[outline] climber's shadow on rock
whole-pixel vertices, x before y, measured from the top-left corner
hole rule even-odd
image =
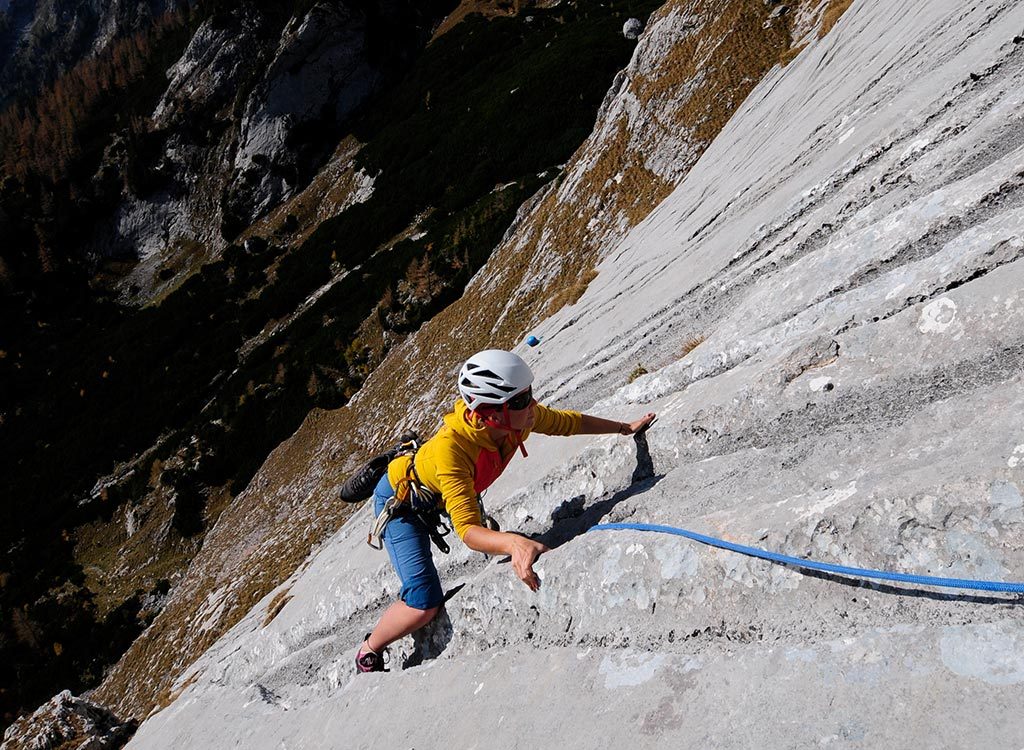
[[[531,537],[553,549],[588,531],[592,527],[602,522],[619,504],[632,497],[648,490],[660,481],[664,476],[655,474],[645,430],[633,436],[637,447],[637,464],[633,472],[630,485],[606,499],[586,507],[586,496],[580,495],[565,501],[551,514],[553,525],[548,531]]]
[[[442,605],[433,620],[425,626],[412,634],[413,642],[413,651],[404,657],[402,668],[405,669],[417,666],[426,661],[434,659],[441,655],[450,643],[453,636],[453,628],[452,623],[445,607]],[[453,591],[446,599],[452,594],[457,593]]]

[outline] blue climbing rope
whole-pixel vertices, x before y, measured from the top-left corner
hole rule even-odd
[[[806,569],[846,576],[950,588],[1013,593],[1024,593],[1024,583],[1003,582],[926,576],[851,567],[798,558],[738,544],[679,528],[661,525],[633,523],[610,523],[593,526],[589,531],[620,530],[630,530],[663,533],[681,536],[711,546],[753,557]]]

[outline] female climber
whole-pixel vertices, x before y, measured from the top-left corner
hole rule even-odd
[[[457,381],[460,396],[438,432],[412,455],[395,457],[374,491],[374,508],[383,526],[383,541],[402,584],[399,597],[386,611],[356,653],[357,672],[384,671],[384,647],[430,623],[445,599],[430,549],[431,529],[423,514],[411,512],[413,506],[443,509],[449,515],[453,529],[470,549],[492,555],[510,555],[513,571],[534,592],[541,584],[532,566],[547,546],[515,533],[497,531],[487,526],[481,512],[480,494],[499,477],[518,449],[526,456],[524,442],[531,432],[560,436],[615,433],[631,435],[647,428],[655,419],[653,412],[628,424],[570,411],[550,409],[536,402],[532,394],[533,373],[518,355],[504,350],[486,350],[471,357],[462,368]],[[399,508],[392,516],[390,508]]]

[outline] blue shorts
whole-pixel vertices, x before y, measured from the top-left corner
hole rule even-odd
[[[392,563],[402,582],[400,599],[411,608],[425,610],[440,606],[445,599],[440,580],[432,558],[430,537],[425,526],[413,516],[393,517],[387,525],[383,535],[383,540]],[[395,494],[386,473],[380,481],[374,491],[374,514],[379,514],[387,500]]]

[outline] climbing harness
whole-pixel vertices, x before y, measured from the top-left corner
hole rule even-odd
[[[394,495],[387,500],[381,511],[376,517],[372,528],[367,538],[367,544],[378,551],[383,548],[382,537],[388,523],[395,517],[411,516],[423,526],[431,540],[444,555],[450,553],[450,547],[444,539],[451,531],[451,527],[444,523],[438,504],[438,495],[421,482],[415,468],[415,458],[420,446],[419,439],[415,437],[401,445],[402,450],[394,455],[410,455],[409,475],[399,480]],[[400,499],[403,487],[406,491],[404,500]]]
[[[415,510],[407,503],[400,501],[397,496],[392,496],[386,502],[380,513],[376,517],[372,528],[367,537],[367,544],[373,548],[379,550],[383,548],[382,536],[388,523],[395,517],[411,516],[421,523],[431,540],[444,555],[450,553],[450,547],[443,538],[451,532],[451,528],[442,519],[440,510],[436,509],[429,511]]]
[[[379,550],[383,548],[382,536],[388,523],[395,517],[411,516],[421,523],[431,540],[444,555],[450,553],[450,547],[444,539],[451,531],[451,527],[443,521],[441,512],[436,508],[429,510],[418,510],[412,507],[410,503],[399,500],[397,496],[392,496],[386,502],[381,512],[376,518],[372,529],[367,538],[367,544],[373,548]]]
[[[376,485],[387,472],[390,462],[402,454],[410,457],[407,475],[398,480],[392,496],[386,501],[367,536],[367,544],[377,550],[383,549],[383,535],[388,523],[395,517],[412,516],[423,526],[431,540],[443,554],[449,554],[450,548],[444,538],[453,530],[443,520],[438,495],[421,481],[416,468],[416,456],[421,444],[415,433],[406,433],[401,444],[387,453],[373,459],[361,468],[343,485],[340,495],[343,500],[354,502],[371,494]],[[481,415],[484,423],[508,429],[514,437],[516,449],[527,455],[521,431],[511,429],[509,402],[505,402],[495,414]],[[478,493],[477,498],[482,526],[500,532],[500,526],[492,516],[488,515],[483,503],[482,493]],[[521,408],[528,406],[533,400],[532,391],[528,388],[515,397],[524,402]],[[497,414],[502,415],[499,422]]]
[[[749,556],[795,567],[850,577],[874,579],[939,587],[1024,594],[1024,582],[1003,582],[926,576],[843,566],[789,556],[731,542],[679,528],[661,525],[634,523],[609,523],[594,526],[589,531],[630,530],[670,534],[684,537],[703,544]]]

